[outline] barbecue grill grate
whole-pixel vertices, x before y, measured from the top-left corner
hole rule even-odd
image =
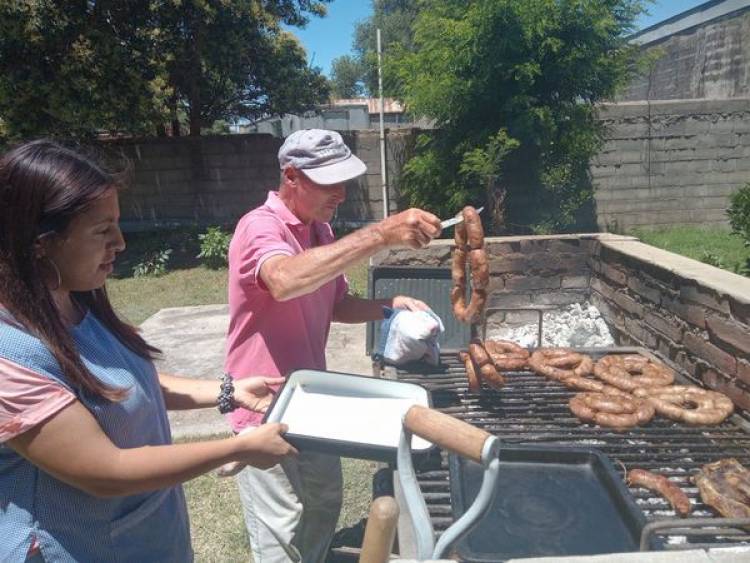
[[[433,407],[496,435],[506,444],[556,443],[597,448],[610,458],[623,478],[625,468],[643,468],[661,473],[673,479],[689,496],[693,505],[692,516],[678,523],[690,526],[691,519],[697,522],[707,519],[721,527],[723,519],[701,501],[698,489],[688,480],[702,465],[726,457],[734,457],[750,468],[750,423],[740,414],[736,414],[719,426],[689,427],[656,416],[648,425],[621,432],[582,423],[570,413],[567,402],[575,393],[558,383],[527,371],[510,373],[503,391],[484,390],[482,394],[468,393],[464,365],[452,354],[441,356],[442,368],[393,370],[386,376],[421,385],[431,392]],[[419,482],[436,531],[440,533],[452,523],[447,453],[442,454],[422,463],[418,471]],[[695,549],[750,543],[750,533],[740,528],[732,527],[708,529],[702,524],[700,529],[665,530],[657,532],[664,540],[664,549]],[[631,492],[649,522],[676,519],[675,514],[666,500],[644,489],[630,488]],[[608,353],[635,352],[654,357],[643,349],[610,349],[584,350],[596,359]]]

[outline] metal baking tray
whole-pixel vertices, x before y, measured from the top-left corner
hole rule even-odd
[[[394,462],[402,429],[402,417],[411,405],[431,406],[431,400],[427,391],[419,385],[370,377],[326,371],[310,370],[298,370],[291,373],[264,417],[264,422],[281,422],[289,426],[285,439],[300,450],[308,450],[348,457],[390,462]],[[425,453],[435,446],[415,435],[412,439],[412,449],[415,454]]]
[[[501,465],[496,497],[490,509],[477,526],[457,544],[456,551],[462,561],[481,563],[503,561],[514,558],[551,556],[586,555],[638,551],[641,531],[646,523],[646,518],[607,457],[595,449],[554,446],[514,446],[500,448]],[[459,518],[474,501],[482,480],[482,466],[452,454],[449,462],[451,497],[454,519]]]

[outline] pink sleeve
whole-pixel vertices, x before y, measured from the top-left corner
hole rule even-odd
[[[6,359],[0,357],[0,443],[3,443],[27,431],[61,410],[65,406],[76,400],[75,395],[61,384],[51,379]]]
[[[258,274],[263,263],[269,258],[275,255],[294,255],[294,248],[287,242],[283,225],[273,217],[258,214],[240,225],[234,235],[229,248],[229,265],[230,275],[236,278],[243,285],[259,285],[265,289],[263,285],[258,283]]]

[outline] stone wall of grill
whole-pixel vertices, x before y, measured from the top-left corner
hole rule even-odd
[[[488,308],[516,309],[526,306],[560,306],[589,300],[600,309],[619,345],[638,345],[653,350],[664,360],[709,387],[727,393],[740,408],[750,411],[750,279],[643,244],[633,237],[605,234],[538,237],[488,237],[486,245],[490,258],[491,281]],[[384,252],[373,258],[372,265],[416,265],[450,267],[451,240],[435,241],[427,250],[416,251],[400,249]],[[525,312],[497,312],[488,315],[488,328],[499,322],[533,321],[536,317]]]
[[[593,246],[589,261],[593,273],[591,283],[591,300],[600,310],[616,334],[620,344],[632,344],[647,347],[708,387],[726,393],[741,408],[750,410],[750,279],[663,251],[632,240],[599,241]]]

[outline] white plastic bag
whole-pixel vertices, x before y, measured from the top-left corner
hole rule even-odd
[[[380,343],[377,355],[389,363],[399,365],[412,361],[423,360],[432,365],[439,365],[439,336],[445,331],[442,321],[433,311],[412,311],[404,309],[389,309],[385,312],[387,316],[382,323],[381,328]]]

